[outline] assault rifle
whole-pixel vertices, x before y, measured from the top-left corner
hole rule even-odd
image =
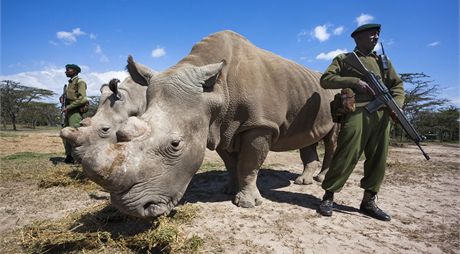
[[[429,160],[430,158],[424,151],[420,145],[420,142],[426,139],[418,133],[408,120],[391,95],[389,89],[382,83],[381,79],[372,72],[366,69],[354,51],[344,58],[344,62],[362,75],[362,79],[370,86],[376,98],[372,101],[365,107],[368,112],[372,113],[384,106],[388,107],[392,111],[394,112],[398,121],[401,125],[404,130],[415,143],[421,151],[425,158]]]
[[[60,100],[61,102],[61,123],[61,127],[64,127],[65,125],[65,114],[62,110],[64,110],[66,105],[66,91],[67,85],[65,85],[64,84],[63,93]]]

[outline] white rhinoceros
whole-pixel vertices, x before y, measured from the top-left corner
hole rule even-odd
[[[75,154],[79,160],[83,160],[86,152],[96,152],[99,145],[118,143],[122,137],[117,137],[116,133],[118,132],[120,128],[127,120],[131,116],[138,116],[145,112],[146,106],[146,93],[147,87],[136,84],[131,77],[126,77],[119,86],[119,80],[113,79],[107,84],[102,85],[100,89],[101,93],[99,105],[97,111],[93,117],[84,119],[81,123],[81,127],[77,128],[68,127],[61,130],[60,136],[73,144]]]
[[[334,91],[322,89],[319,84],[320,73],[311,71],[291,61],[256,47],[240,35],[230,31],[223,31],[206,37],[195,45],[189,55],[163,73],[157,74],[128,57],[128,71],[135,82],[147,87],[147,110],[139,117],[130,117],[116,133],[116,140],[121,142],[100,142],[95,140],[88,146],[79,146],[84,154],[82,164],[89,177],[109,191],[114,205],[126,213],[141,217],[152,217],[167,213],[178,203],[191,179],[202,163],[206,147],[219,153],[230,173],[233,184],[228,185],[236,192],[234,203],[242,207],[251,207],[261,204],[262,198],[256,186],[258,171],[269,151],[282,151],[301,149],[301,157],[305,164],[304,174],[295,181],[301,183],[309,182],[318,162],[316,146],[319,141],[325,140],[326,153],[322,169],[327,168],[334,148],[334,125],[330,112],[330,102],[333,98]],[[75,140],[81,139],[77,130],[72,132]],[[63,138],[70,138],[64,132]]]

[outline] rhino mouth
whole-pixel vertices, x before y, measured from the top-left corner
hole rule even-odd
[[[147,218],[152,218],[157,217],[163,215],[168,215],[174,207],[177,202],[170,198],[162,195],[149,193],[133,195],[132,189],[131,189],[123,193],[111,193],[112,204],[120,210],[125,213],[136,217]]]
[[[174,205],[173,206],[172,202],[166,203],[159,203],[151,201],[146,203],[145,203],[143,207],[144,211],[143,212],[143,217],[157,217],[163,215],[168,215],[171,211]]]

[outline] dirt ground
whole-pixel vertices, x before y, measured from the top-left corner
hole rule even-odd
[[[336,205],[333,216],[329,218],[319,216],[316,211],[323,193],[319,183],[303,186],[292,183],[303,169],[298,152],[270,153],[259,174],[258,186],[262,195],[265,199],[263,205],[250,209],[238,208],[231,203],[232,197],[221,192],[227,176],[222,162],[215,152],[207,151],[204,163],[209,169],[195,175],[181,203],[192,204],[200,208],[197,218],[183,228],[186,235],[196,235],[204,239],[201,253],[460,253],[460,170],[460,150],[457,144],[444,145],[431,143],[423,146],[425,150],[431,157],[431,161],[426,161],[414,144],[390,148],[387,175],[377,201],[380,207],[393,216],[390,222],[377,221],[359,213],[358,209],[362,196],[359,181],[363,173],[363,162],[360,162],[344,188],[335,198]],[[38,220],[63,218],[71,213],[107,200],[107,193],[98,190],[82,191],[77,188],[56,187],[43,189],[32,181],[20,182],[5,179],[0,182],[0,238],[4,238],[13,231]],[[14,136],[0,136],[0,157],[21,152],[48,153],[63,153],[61,140],[55,132],[30,133],[24,132]],[[63,158],[50,158],[49,162],[59,166]]]

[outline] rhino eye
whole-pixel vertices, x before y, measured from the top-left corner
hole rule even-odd
[[[107,127],[106,128],[102,128],[102,131],[106,133],[111,129]]]
[[[171,143],[172,146],[176,148],[178,148],[180,144],[180,140],[173,140]]]

